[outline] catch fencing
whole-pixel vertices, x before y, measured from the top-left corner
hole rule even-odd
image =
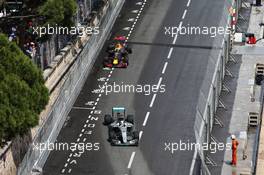
[[[210,54],[205,78],[204,79],[201,88],[197,105],[196,117],[195,121],[194,128],[196,143],[201,145],[206,144],[212,143],[211,136],[211,132],[213,128],[214,123],[217,119],[215,113],[216,115],[217,108],[223,106],[219,98],[220,94],[223,89],[223,82],[224,78],[228,73],[228,69],[226,68],[226,64],[230,59],[230,51],[231,51],[234,32],[236,31],[236,27],[234,22],[238,19],[239,14],[238,13],[239,9],[241,8],[242,0],[235,0],[231,2],[226,1],[223,11],[222,18],[220,22],[219,26],[229,26],[231,29],[231,33],[224,36],[216,38],[213,44],[213,48]],[[207,151],[200,149],[197,152],[197,156],[199,156],[200,164],[200,171],[201,175],[211,175],[208,166],[206,159],[207,159]]]
[[[63,79],[64,83],[61,90],[59,95],[52,109],[48,115],[46,120],[40,128],[37,133],[34,139],[32,144],[19,167],[17,174],[21,175],[25,175],[34,174],[33,172],[40,172],[40,175],[42,169],[49,154],[48,150],[39,150],[34,149],[33,144],[38,145],[41,143],[54,143],[65,121],[67,116],[83,85],[87,77],[98,54],[107,38],[116,18],[124,3],[124,0],[109,0],[109,5],[105,13],[99,21],[101,21],[99,26],[100,30],[99,34],[91,36],[68,73],[67,73]]]

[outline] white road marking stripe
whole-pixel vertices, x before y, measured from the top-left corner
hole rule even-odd
[[[68,173],[71,173],[72,169],[70,169],[69,168]]]
[[[153,105],[156,98],[156,95],[158,94],[154,94],[153,96],[149,107],[151,108]]]
[[[96,101],[98,102],[100,99],[101,98],[97,98]]]
[[[81,134],[83,133],[79,134],[79,137],[82,137],[83,134]]]
[[[162,74],[164,74],[166,70],[168,62],[165,62],[162,72]]]
[[[68,163],[65,163],[64,167],[67,167],[68,165]]]
[[[78,138],[77,141],[78,143],[80,140],[80,138]]]
[[[61,173],[64,173],[65,171],[65,169],[62,169]]]
[[[175,44],[178,36],[178,34],[177,32],[174,38],[173,43],[174,44]],[[178,29],[180,29],[182,25],[182,21],[181,21],[178,27]]]
[[[196,148],[192,159],[192,163],[190,169],[189,175],[193,175],[193,171],[196,160],[197,153],[197,149]]]
[[[141,139],[143,132],[144,131],[140,131],[139,134],[139,141]]]
[[[160,86],[162,81],[162,77],[160,77],[158,82],[157,86],[158,90]]]
[[[143,126],[146,126],[147,121],[150,114],[150,112],[147,112],[143,123]]]
[[[127,167],[129,170],[131,167],[135,156],[135,152],[132,152],[129,162],[128,166]]]
[[[67,161],[68,163],[70,160],[70,158],[68,158]]]
[[[182,18],[183,19],[184,19],[186,15],[187,11],[185,8]]]
[[[81,132],[84,132],[85,130],[86,129],[82,129]]]
[[[91,111],[90,114],[93,114],[93,111]]]
[[[72,109],[77,109],[88,110],[92,110],[93,108],[80,107],[74,107],[73,105]]]
[[[97,101],[95,104],[95,107],[98,103]]]
[[[187,7],[189,7],[191,0],[188,0]]]
[[[171,47],[168,54],[167,58],[170,59],[171,57],[171,53],[172,55],[173,48]]]
[[[83,141],[84,143],[86,140],[86,138],[84,138]]]
[[[99,94],[99,97],[103,96],[101,95],[103,94]]]

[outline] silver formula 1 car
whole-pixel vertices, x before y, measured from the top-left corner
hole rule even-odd
[[[109,136],[108,141],[114,146],[138,146],[139,139],[139,135],[137,131],[135,131],[134,120],[134,116],[132,115],[128,115],[126,116],[125,108],[123,107],[113,107],[112,110],[112,115],[107,114],[104,118],[104,125],[108,126],[108,132]]]

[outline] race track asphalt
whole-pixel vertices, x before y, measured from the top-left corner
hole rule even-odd
[[[199,174],[199,160],[195,157],[196,162],[192,164],[194,150],[190,150],[170,152],[165,146],[171,143],[195,143],[194,126],[196,107],[200,90],[206,70],[214,39],[208,35],[178,35],[177,39],[165,35],[165,27],[178,27],[182,22],[182,26],[219,26],[222,12],[227,9],[224,5],[224,0],[217,1],[207,0],[147,0],[142,8],[141,0],[136,1],[127,0],[111,32],[111,36],[105,44],[104,48],[101,52],[76,101],[68,116],[69,116],[57,139],[57,142],[68,143],[78,142],[92,143],[94,147],[90,147],[81,154],[76,154],[69,151],[51,151],[43,170],[44,174],[51,175],[65,174],[88,175],[189,175],[191,168],[194,174]],[[137,129],[141,134],[140,147],[112,147],[107,140],[107,128],[102,124],[104,114],[111,113],[112,106],[125,106],[128,112],[135,115]],[[101,62],[105,54],[105,49],[113,37],[119,35],[126,35],[130,32],[128,42],[132,48],[133,52],[130,56],[130,63],[128,69],[103,70]],[[165,85],[165,93],[152,93],[148,96],[141,93],[111,93],[107,95],[92,92],[108,80],[107,84],[152,85]],[[127,27],[131,28],[134,23],[127,20],[131,18],[136,19],[137,14],[134,10],[142,10],[132,31],[123,29]],[[177,47],[177,45],[184,45],[184,47]],[[96,142],[99,146],[99,150],[97,150]],[[96,109],[88,109],[94,107]]]

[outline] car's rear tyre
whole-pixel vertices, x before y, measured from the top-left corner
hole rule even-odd
[[[129,54],[132,54],[132,49],[130,48],[128,48],[126,49]]]
[[[113,121],[113,119],[111,115],[107,114],[104,116],[104,125],[108,125],[112,123]]]
[[[139,133],[136,131],[134,131],[133,134],[133,138],[135,139],[139,139]]]
[[[129,58],[130,57],[126,56],[124,58],[124,64],[125,62],[128,67],[129,64]]]
[[[109,129],[109,139],[112,140],[115,138],[115,134],[113,130],[111,129]]]
[[[127,117],[126,121],[130,123],[134,124],[134,116],[132,115],[127,115]]]

